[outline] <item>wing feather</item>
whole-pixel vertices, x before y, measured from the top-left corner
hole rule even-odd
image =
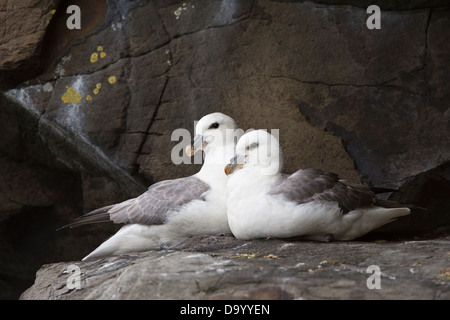
[[[282,195],[287,199],[299,203],[307,203],[315,200],[330,201],[337,202],[343,213],[347,213],[357,208],[372,206],[375,202],[375,194],[370,187],[364,185],[351,183],[345,180],[339,179],[338,174],[323,171],[318,169],[304,169],[298,171],[291,175],[282,174],[280,183],[273,187],[270,194],[278,195]]]
[[[186,204],[195,200],[205,200],[204,195],[210,189],[209,185],[195,177],[191,176],[187,177],[162,181],[151,185],[147,191],[138,197],[116,204],[97,209],[82,216],[76,219],[71,223],[63,227],[75,227],[86,224],[109,221],[112,221],[117,224],[122,223],[126,224],[135,223],[148,225],[159,224],[164,224],[172,213],[178,211]]]

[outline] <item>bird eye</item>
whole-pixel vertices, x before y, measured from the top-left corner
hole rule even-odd
[[[260,145],[257,143],[254,143],[250,144],[250,146],[247,146],[246,149],[248,150],[253,149],[258,147]]]
[[[209,128],[210,129],[217,129],[219,127],[219,123],[215,122],[216,123],[211,124]]]

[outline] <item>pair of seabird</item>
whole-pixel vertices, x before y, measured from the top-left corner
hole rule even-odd
[[[72,227],[92,223],[108,221],[126,224],[118,232],[82,260],[86,260],[112,255],[155,249],[175,245],[194,235],[229,233],[240,239],[250,239],[270,237],[280,238],[303,237],[314,240],[352,240],[411,211],[406,207],[391,201],[378,200],[370,187],[341,180],[336,174],[314,169],[300,170],[291,175],[281,173],[283,160],[281,149],[276,138],[263,130],[250,131],[241,137],[233,119],[221,113],[213,113],[201,118],[195,129],[196,135],[188,152],[192,154],[201,149],[205,154],[204,164],[198,173],[187,177],[155,183],[139,197],[95,210],[82,216],[66,227]]]

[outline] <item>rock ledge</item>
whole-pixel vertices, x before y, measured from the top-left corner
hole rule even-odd
[[[35,284],[21,295],[21,299],[189,299],[450,299],[450,237],[421,241],[383,241],[365,242],[361,241],[324,243],[272,240],[241,241],[229,236],[204,236],[191,238],[176,250],[154,251],[106,258],[89,262],[63,262],[45,265],[38,271]],[[374,273],[367,270],[372,264],[380,268],[380,289],[369,289],[366,283],[375,284],[371,277]],[[80,273],[80,289],[68,289],[77,274],[68,272],[70,265],[78,266]]]

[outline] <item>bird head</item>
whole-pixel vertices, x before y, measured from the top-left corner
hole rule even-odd
[[[224,146],[231,143],[235,144],[241,135],[234,120],[230,117],[220,112],[209,114],[201,118],[198,122],[195,129],[195,135],[191,142],[191,145],[186,147],[186,154],[189,156],[193,156],[197,151],[202,150],[206,153],[216,148]]]
[[[282,152],[277,138],[271,134],[264,130],[254,130],[243,135],[239,140],[236,146],[236,154],[225,167],[225,173],[229,175],[238,170],[245,168],[256,168],[260,169],[260,173],[266,175],[276,174],[282,170],[283,161]]]

